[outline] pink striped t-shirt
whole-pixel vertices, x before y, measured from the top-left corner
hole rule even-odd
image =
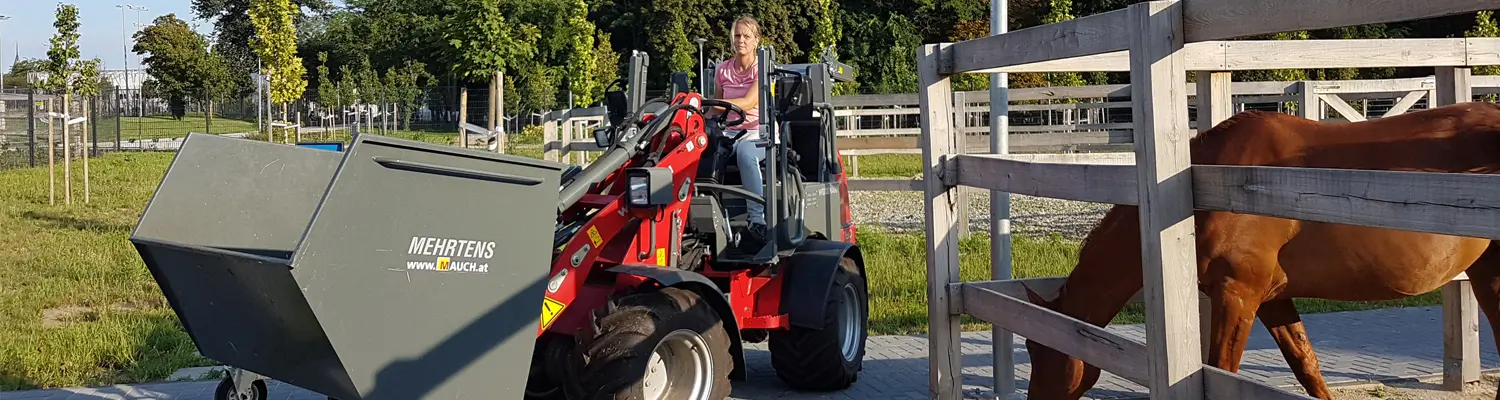
[[[716,96],[721,99],[732,99],[745,97],[753,87],[758,77],[756,62],[752,62],[751,66],[739,72],[737,63],[733,58],[720,63],[716,68],[715,75],[715,81],[723,91]],[[743,110],[745,113],[744,122],[739,125],[726,128],[726,130],[754,130],[759,128],[758,116],[759,112],[758,107],[748,107]],[[738,115],[731,115],[726,117],[732,119],[739,117]]]

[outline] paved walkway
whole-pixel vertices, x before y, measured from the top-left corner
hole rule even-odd
[[[1442,332],[1440,307],[1415,308],[1305,315],[1303,320],[1320,358],[1324,375],[1331,385],[1441,374]],[[863,373],[854,387],[835,393],[796,393],[785,387],[774,375],[764,344],[746,346],[751,370],[749,381],[735,385],[733,399],[859,399],[864,400],[927,399],[926,338],[911,336],[872,336]],[[216,382],[182,382],[106,387],[7,392],[0,392],[0,400],[162,399],[185,400],[210,400]],[[1248,345],[1241,373],[1277,385],[1295,387],[1296,383],[1274,343],[1258,323]],[[991,389],[990,338],[988,331],[964,334],[965,390],[976,397]],[[1106,373],[1088,397],[1094,399],[1142,398],[1146,389]],[[1481,322],[1481,362],[1484,369],[1500,368],[1489,324]],[[323,396],[284,384],[272,383],[270,399],[323,400]],[[1127,325],[1108,328],[1143,342],[1144,325]],[[1028,362],[1021,337],[1016,338],[1017,364]],[[1030,365],[1019,365],[1019,386],[1025,388]]]

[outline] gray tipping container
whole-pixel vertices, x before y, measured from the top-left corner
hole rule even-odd
[[[188,136],[130,238],[203,356],[342,400],[445,398],[521,399],[528,373],[549,263],[559,179],[565,164],[362,134],[345,153],[198,134]]]

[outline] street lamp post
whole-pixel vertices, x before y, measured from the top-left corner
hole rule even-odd
[[[3,64],[0,64],[0,93],[4,93],[4,79],[5,73]],[[0,63],[3,63],[4,58],[3,55],[3,40],[0,40]],[[0,14],[0,21],[8,20],[12,18],[7,15]]]
[[[121,9],[122,14],[122,63],[123,75],[122,84],[126,98],[130,100],[129,86],[131,77],[131,73],[128,61],[129,46],[128,45],[130,36],[129,31],[130,25],[126,24],[125,13],[127,9],[137,11],[136,18],[136,26],[139,26],[139,12],[148,10],[143,6],[139,6],[131,4],[117,4],[116,7]],[[138,118],[142,117],[144,100],[142,91]],[[126,103],[122,101],[120,109],[120,117],[124,116]],[[140,122],[138,119],[138,140],[142,134]]]
[[[707,40],[703,38],[699,37],[694,40],[698,43],[699,61],[699,69],[698,73],[700,77],[700,82],[699,93],[706,93],[706,87],[707,83],[706,79],[706,75],[703,71],[707,70],[707,67],[704,63],[703,45]]]

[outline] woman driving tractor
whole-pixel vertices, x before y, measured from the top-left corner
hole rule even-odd
[[[764,149],[756,146],[755,142],[759,139],[759,88],[756,53],[760,36],[758,21],[752,17],[742,16],[734,21],[731,28],[730,47],[735,55],[715,66],[715,94],[722,100],[733,104],[744,111],[743,123],[725,128],[724,135],[732,138],[744,131],[744,135],[733,145],[743,188],[758,195],[763,195],[763,179],[760,164],[764,157]],[[758,241],[763,241],[767,234],[763,205],[752,201],[747,203],[748,221],[748,232]]]

